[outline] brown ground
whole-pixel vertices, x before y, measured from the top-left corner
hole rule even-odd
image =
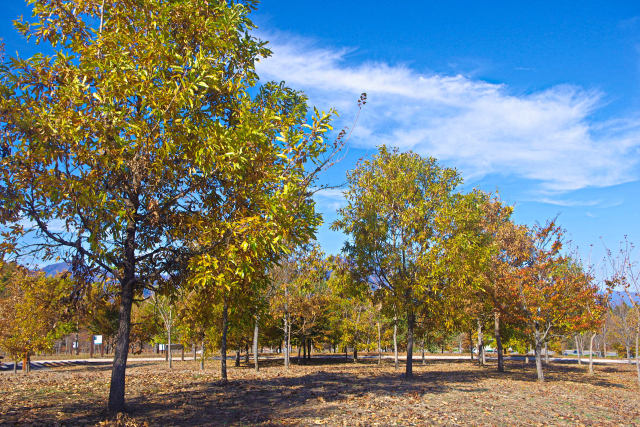
[[[415,379],[408,381],[386,361],[381,367],[371,362],[357,364],[318,359],[309,365],[295,365],[288,371],[271,361],[256,374],[250,367],[229,368],[229,382],[225,385],[218,380],[218,362],[208,361],[206,373],[198,373],[195,361],[174,362],[174,369],[169,373],[163,363],[130,362],[127,374],[127,399],[130,414],[115,421],[104,412],[110,373],[108,365],[90,367],[78,366],[33,371],[28,375],[0,372],[0,424],[91,425],[311,425],[415,425],[436,424],[459,425],[523,425],[542,424],[565,425],[640,425],[640,400],[634,369],[628,365],[596,366],[595,376],[588,375],[585,368],[574,365],[553,365],[546,367],[547,383],[536,383],[534,365],[525,366],[520,362],[509,362],[505,374],[495,373],[495,366],[479,367],[468,362],[429,362],[414,365]]]

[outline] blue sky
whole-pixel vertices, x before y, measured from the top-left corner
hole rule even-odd
[[[640,238],[638,226],[640,183],[640,2],[588,2],[407,2],[392,6],[387,2],[355,1],[325,1],[321,5],[300,1],[264,0],[254,18],[262,38],[270,41],[274,56],[258,66],[262,78],[286,80],[293,87],[303,89],[319,108],[336,107],[341,114],[339,125],[351,124],[359,92],[367,92],[369,100],[351,139],[347,158],[324,178],[333,185],[344,182],[344,171],[352,168],[359,157],[373,154],[378,144],[394,145],[438,158],[443,165],[457,167],[465,178],[465,189],[498,190],[504,201],[515,205],[515,221],[529,225],[557,216],[586,261],[598,262],[604,255],[603,243],[613,249],[625,235],[637,242]],[[339,190],[316,197],[328,223],[335,218],[335,208],[343,203]],[[319,241],[328,252],[338,252],[345,237],[324,227],[319,232]]]
[[[413,1],[393,5],[389,2],[328,0],[321,3],[283,0],[263,0],[253,17],[260,37],[269,41],[274,56],[258,64],[263,80],[284,80],[293,88],[304,90],[319,109],[336,108],[340,114],[336,127],[352,125],[359,93],[367,91],[369,100],[351,137],[346,157],[323,177],[324,184],[344,184],[346,171],[354,167],[358,158],[371,155],[381,143],[439,158],[443,165],[457,167],[465,179],[465,189],[498,190],[504,201],[515,205],[515,221],[529,225],[557,216],[584,258],[597,262],[604,255],[603,242],[612,249],[625,235],[639,243],[640,182],[640,3],[631,1],[475,2],[445,2]],[[317,236],[326,252],[337,253],[345,236],[327,229],[343,199],[339,190],[321,192],[316,199],[327,223]],[[19,0],[5,0],[0,15],[0,33],[10,55],[17,51],[26,56],[34,52],[12,29],[10,20],[28,11]]]

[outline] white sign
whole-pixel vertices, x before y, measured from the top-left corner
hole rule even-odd
[[[102,343],[102,335],[94,335],[93,337],[94,345],[101,345]]]
[[[158,344],[159,348],[159,351],[163,351],[165,350],[165,346],[167,345],[163,344]]]

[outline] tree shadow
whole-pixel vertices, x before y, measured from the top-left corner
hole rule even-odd
[[[152,425],[222,425],[233,424],[248,425],[255,424],[278,425],[278,419],[323,418],[340,410],[341,402],[364,396],[414,398],[427,394],[441,394],[453,391],[468,393],[480,393],[491,392],[482,381],[494,379],[521,381],[533,383],[537,382],[535,367],[512,361],[505,363],[506,373],[497,372],[495,363],[481,368],[466,361],[447,361],[439,367],[440,361],[427,361],[428,368],[422,368],[422,363],[414,363],[415,369],[413,378],[404,378],[404,366],[396,371],[389,372],[390,361],[386,361],[381,369],[375,360],[365,360],[357,363],[341,361],[331,358],[314,358],[305,361],[318,368],[306,373],[296,373],[294,364],[290,375],[281,370],[269,378],[260,378],[260,374],[227,382],[194,380],[178,390],[170,389],[127,397],[128,412],[135,418],[147,421]],[[64,423],[69,425],[90,424],[113,418],[103,410],[105,403],[97,396],[93,408],[85,402],[65,402],[61,407],[51,408],[52,403],[45,401],[28,409],[36,413],[51,413],[52,409],[65,414]],[[544,366],[547,382],[568,381],[587,383],[603,387],[623,387],[596,376],[589,376],[584,369],[574,365],[553,364]],[[281,366],[282,360],[261,360],[261,368],[267,369],[273,365]],[[346,367],[346,371],[331,370],[332,365]],[[249,364],[239,369],[246,373],[253,365]],[[106,367],[87,367],[94,369],[111,369]],[[46,424],[56,420],[41,419]]]

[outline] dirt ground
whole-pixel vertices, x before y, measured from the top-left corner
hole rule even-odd
[[[547,383],[537,384],[534,366],[518,362],[507,363],[507,373],[497,374],[494,365],[480,367],[469,362],[428,361],[426,365],[414,362],[414,379],[408,381],[403,378],[403,365],[397,372],[387,360],[380,366],[373,361],[355,363],[324,359],[315,359],[304,365],[294,365],[287,371],[277,361],[267,361],[258,374],[249,366],[229,367],[229,383],[219,382],[219,362],[208,361],[206,372],[199,372],[195,361],[174,362],[174,369],[169,372],[164,363],[131,361],[127,371],[127,394],[128,414],[117,419],[108,415],[105,410],[111,366],[72,366],[33,371],[27,375],[0,372],[0,425],[28,424],[45,425],[277,425],[474,425],[640,425],[640,396],[633,367],[628,365],[598,365],[594,375],[588,375],[586,366],[553,364],[546,367]]]

